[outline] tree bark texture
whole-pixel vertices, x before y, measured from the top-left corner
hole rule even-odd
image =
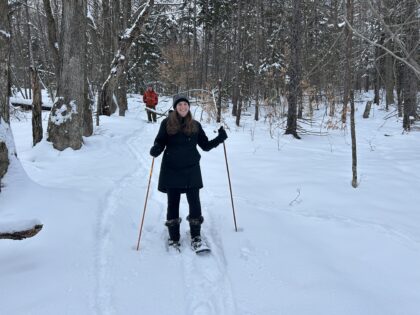
[[[395,84],[394,75],[394,58],[388,53],[386,53],[384,63],[384,75],[385,79],[386,99],[386,110],[389,110],[389,106],[392,106],[394,103],[394,88]],[[392,50],[392,44],[391,40],[388,40],[386,47],[390,50]]]
[[[353,79],[352,70],[352,32],[348,24],[345,27],[345,38],[346,42],[345,55],[345,67],[344,86],[343,105],[341,121],[344,125],[346,123],[347,115],[347,111],[350,92],[353,88],[353,84],[352,79]],[[351,24],[353,24],[353,7],[352,0],[347,0],[346,4],[347,16],[347,21]]]
[[[94,103],[93,96],[91,99],[89,92],[89,85],[87,80],[85,80],[85,84],[84,97],[85,100],[82,121],[83,119],[82,125],[83,131],[82,129],[82,134],[84,137],[88,137],[92,135],[93,133],[93,115],[92,111],[93,101]],[[87,74],[86,72],[86,77],[87,79]],[[85,71],[87,72],[87,68]]]
[[[29,62],[28,68],[34,66],[34,62],[32,44],[31,27],[29,13],[28,4],[28,0],[25,0],[25,16],[27,21],[26,24],[27,42]],[[29,80],[31,86],[32,84],[32,77],[29,73]],[[29,98],[32,98],[32,92],[30,88],[29,91]]]
[[[259,88],[257,88],[255,100],[255,107],[254,120],[257,121],[259,120],[259,91],[260,91]]]
[[[381,84],[381,68],[382,68],[381,64],[380,57],[382,53],[382,49],[378,47],[375,46],[375,59],[374,63],[375,65],[374,86],[374,100],[373,102],[377,105],[379,105],[380,99],[379,92]],[[378,45],[383,45],[384,40],[384,36],[383,33],[380,37]]]
[[[288,70],[289,75],[288,96],[288,112],[286,134],[291,134],[296,138],[300,138],[297,133],[297,112],[298,106],[297,102],[300,94],[301,68],[301,44],[302,22],[302,0],[297,0],[293,2],[293,15],[290,27],[291,34],[290,39],[290,62]]]
[[[351,129],[352,151],[352,187],[355,188],[358,186],[357,167],[357,146],[356,137],[355,116],[354,94],[353,90],[352,89],[350,93],[351,108],[350,117]],[[347,1],[351,1],[353,0],[349,0]]]
[[[30,69],[32,76],[32,88],[33,92],[32,113],[32,124],[33,146],[34,146],[41,141],[43,137],[42,116],[42,102],[41,89],[37,70],[32,66]]]
[[[9,29],[8,6],[8,0],[0,0],[0,30],[3,30],[5,32],[0,32],[0,118],[4,120],[7,123],[9,123],[9,94],[9,75],[10,67],[9,69],[10,55],[10,45],[11,41]]]
[[[64,0],[62,10],[61,34],[60,55],[60,77],[58,83],[57,101],[53,106],[50,116],[48,126],[48,140],[53,143],[53,147],[61,151],[69,147],[76,150],[81,148],[83,141],[82,137],[83,133],[83,122],[84,112],[86,105],[86,43],[86,22],[87,0]]]
[[[357,179],[357,145],[356,138],[355,115],[354,92],[352,81],[353,76],[352,73],[352,69],[353,65],[351,57],[352,57],[353,43],[352,37],[353,33],[349,26],[350,25],[346,25],[347,34],[346,41],[346,57],[345,88],[345,92],[344,96],[350,97],[350,105],[351,109],[350,114],[350,121],[352,148],[352,187],[356,188],[358,184]],[[346,0],[346,10],[347,20],[351,24],[353,24],[353,0]],[[345,123],[346,120],[345,117],[347,110],[346,108],[343,108],[342,122]],[[347,99],[345,102],[349,101]],[[345,105],[347,108],[347,103]]]
[[[216,122],[219,123],[221,122],[221,114],[222,96],[222,83],[221,79],[219,79],[218,84],[218,93],[217,110],[217,115]]]
[[[400,61],[396,61],[396,66],[395,64],[396,72],[396,85],[397,103],[398,117],[402,117],[403,115],[403,83],[404,77],[403,72],[404,66]]]
[[[113,32],[112,36],[113,50],[115,52],[117,52],[119,45],[119,34],[126,29],[125,25],[129,22],[128,17],[129,17],[128,13],[125,8],[121,8],[120,0],[116,1],[112,1],[113,22],[112,26]],[[118,77],[114,93],[117,101],[117,105],[119,112],[119,116],[125,116],[125,113],[128,107],[127,100],[127,61],[122,72]],[[127,20],[124,18],[126,16]],[[128,55],[125,56],[128,58]]]
[[[8,151],[6,143],[0,138],[0,181],[6,173],[9,165]],[[1,129],[1,125],[0,127]]]
[[[57,36],[57,29],[55,20],[51,9],[51,5],[50,0],[43,0],[44,8],[47,18],[48,43],[49,50],[52,56],[56,78],[57,81],[60,76],[60,65],[59,50]]]
[[[240,127],[240,121],[243,104],[243,101],[242,88],[243,87],[239,86],[239,92],[238,103],[236,117],[236,126]]]
[[[241,72],[240,74],[241,58],[241,52],[240,45],[241,47],[242,29],[241,24],[242,16],[241,12],[242,8],[242,0],[238,0],[237,24],[236,33],[235,57],[234,66],[234,81],[233,85],[232,108],[232,116],[237,116],[238,106],[238,100],[240,96],[239,86],[240,84],[240,78]]]
[[[403,82],[403,126],[404,130],[410,130],[411,126],[412,120],[416,119],[417,95],[419,80],[415,72],[406,65],[404,65]],[[406,45],[408,53],[407,59],[412,60],[415,62],[418,57],[419,33],[418,24],[415,19],[416,15],[412,13],[419,9],[415,0],[406,0],[405,2],[406,16],[412,17],[405,22]]]
[[[0,180],[6,174],[9,164],[9,151],[7,145],[7,135],[10,131],[9,124],[10,119],[9,114],[9,72],[10,50],[10,42],[11,42],[9,30],[9,21],[8,14],[9,10],[8,5],[8,0],[0,0],[0,30],[3,30],[0,33]]]

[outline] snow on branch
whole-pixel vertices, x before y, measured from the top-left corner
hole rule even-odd
[[[354,29],[350,23],[349,23],[345,17],[343,17],[344,20],[346,24],[352,31],[355,35],[361,38],[369,43],[382,49],[389,53],[391,55],[398,60],[402,62],[414,71],[417,77],[420,78],[420,69],[419,65],[415,62],[413,62],[413,64],[405,59],[400,57],[386,47],[371,40],[360,33]]]
[[[69,105],[63,103],[64,101],[62,97],[60,97],[57,103],[61,101],[61,106],[59,106],[51,112],[50,120],[56,125],[60,125],[73,118],[73,116],[77,114],[77,105],[75,101],[76,100],[71,100]]]
[[[121,38],[129,38],[134,36],[132,34],[137,26],[139,28],[140,20],[143,16],[147,15],[150,8],[154,3],[154,0],[149,0],[147,4],[144,7],[141,12],[137,14],[137,18],[136,19],[130,28],[127,28]]]
[[[3,30],[0,30],[0,35],[1,35],[7,38],[8,40],[11,36],[10,33],[7,32]]]
[[[104,83],[102,89],[104,89],[114,77],[119,75],[120,73],[124,71],[124,65],[128,62],[126,56],[128,56],[130,51],[131,46],[133,41],[141,34],[142,28],[150,13],[151,9],[154,4],[154,0],[149,0],[146,4],[138,14],[137,17],[130,28],[127,28],[122,36],[120,36],[120,41],[118,51],[113,60],[111,64],[111,70],[109,75],[107,79]]]

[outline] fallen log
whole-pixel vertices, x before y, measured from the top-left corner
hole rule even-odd
[[[26,229],[10,232],[1,232],[0,230],[0,239],[21,240],[32,237],[39,233],[42,230],[43,226],[42,224],[37,224],[32,227],[33,228]]]

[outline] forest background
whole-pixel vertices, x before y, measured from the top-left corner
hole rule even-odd
[[[169,96],[181,92],[204,98],[210,95],[220,110],[227,107],[239,126],[243,108],[255,106],[255,120],[259,120],[260,107],[264,106],[271,122],[285,118],[284,131],[298,138],[305,133],[304,125],[321,102],[328,105],[328,128],[346,128],[349,110],[352,124],[352,141],[355,147],[354,114],[354,91],[374,90],[373,104],[379,104],[380,98],[385,99],[386,108],[402,118],[402,130],[409,131],[418,119],[419,57],[419,3],[415,0],[359,1],[353,0],[331,1],[299,0],[295,1],[239,0],[231,1],[215,0],[160,1],[110,0],[24,0],[14,1],[0,0],[0,118],[0,177],[4,176],[10,163],[16,156],[9,125],[11,108],[15,105],[10,97],[17,95],[32,102],[33,144],[39,143],[44,135],[59,151],[67,148],[80,149],[84,137],[92,136],[94,119],[99,126],[99,115],[111,115],[117,111],[123,117],[127,109],[127,93],[142,93],[147,85],[153,85],[158,93]],[[41,89],[47,90],[52,104],[47,133],[43,132],[40,120],[42,105],[49,101],[41,98]],[[353,185],[357,187],[356,154],[354,147],[353,158]]]

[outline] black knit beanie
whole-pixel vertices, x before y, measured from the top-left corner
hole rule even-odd
[[[174,95],[173,102],[173,108],[175,109],[177,104],[182,101],[183,101],[187,102],[190,107],[190,103],[188,99],[185,95],[176,95],[175,97]]]

